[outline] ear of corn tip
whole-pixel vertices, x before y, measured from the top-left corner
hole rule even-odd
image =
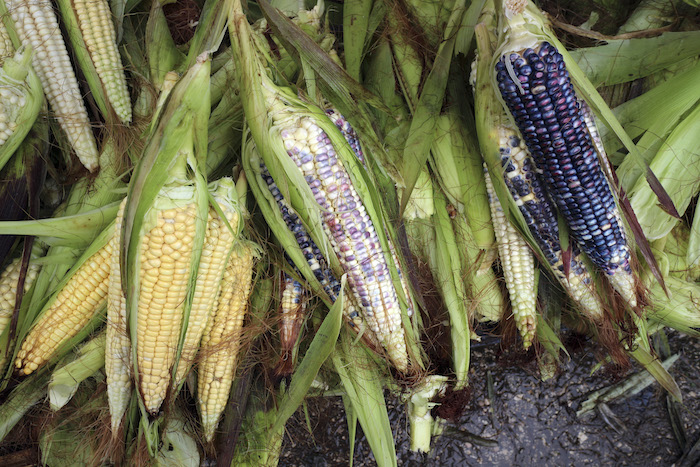
[[[98,167],[99,155],[79,86],[68,55],[53,8],[49,0],[7,0],[6,6],[14,22],[18,34],[22,41],[33,49],[32,62],[41,82],[48,100],[59,123],[65,132],[71,145],[82,164],[89,170],[94,172]]]

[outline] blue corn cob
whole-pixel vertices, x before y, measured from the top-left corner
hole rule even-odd
[[[535,49],[529,48],[502,56],[496,65],[496,75],[500,92],[518,127],[541,175],[545,187],[569,226],[572,236],[594,264],[605,272],[613,285],[628,303],[635,307],[634,280],[630,264],[631,253],[613,195],[600,165],[594,144],[589,133],[576,95],[561,54],[549,42],[541,42]]]
[[[533,162],[517,129],[508,122],[502,122],[498,129],[500,151],[505,183],[524,218],[529,229],[538,246],[555,273],[556,277],[589,318],[597,321],[603,316],[602,307],[593,290],[592,279],[581,259],[579,249],[575,242],[572,242],[572,254],[568,276],[565,273],[559,235],[558,225],[555,208],[547,195]]]

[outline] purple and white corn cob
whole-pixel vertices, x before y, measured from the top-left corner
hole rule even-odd
[[[344,271],[348,274],[348,284],[363,311],[366,322],[387,352],[390,359],[399,371],[406,371],[408,367],[408,358],[401,316],[400,304],[391,276],[385,254],[382,250],[377,232],[344,166],[337,156],[336,151],[328,136],[310,116],[290,116],[280,123],[280,134],[288,154],[300,169],[321,209],[323,227]]]

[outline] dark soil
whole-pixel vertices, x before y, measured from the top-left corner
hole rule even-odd
[[[432,452],[425,456],[408,450],[408,426],[403,405],[391,398],[387,401],[394,434],[399,465],[409,466],[428,465],[452,466],[473,465],[671,465],[681,456],[682,450],[674,436],[666,407],[666,393],[655,383],[632,397],[607,404],[622,427],[617,431],[596,412],[577,420],[576,410],[589,393],[612,384],[617,377],[605,371],[590,374],[596,362],[592,344],[586,343],[573,353],[571,360],[563,364],[557,376],[543,383],[531,372],[531,366],[507,366],[499,356],[499,343],[472,350],[471,399],[455,427],[462,431],[461,435],[448,434],[434,440]],[[279,466],[340,466],[349,464],[348,428],[340,397],[310,400],[308,411],[313,432],[309,435],[304,415],[300,412],[289,422]],[[669,338],[672,352],[680,352],[681,357],[670,369],[683,392],[684,402],[681,415],[687,439],[694,443],[700,435],[700,341],[674,333]],[[366,440],[358,427],[354,466],[376,465]],[[492,376],[495,400],[488,400],[487,374]],[[498,446],[483,446],[478,437],[494,441]],[[631,373],[640,370],[634,365]]]

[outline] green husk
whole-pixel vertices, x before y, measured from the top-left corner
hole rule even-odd
[[[24,416],[28,410],[43,399],[46,394],[46,385],[49,380],[49,373],[45,371],[40,370],[27,378],[14,388],[7,398],[0,407],[0,441],[2,441],[12,429]]]
[[[302,360],[292,376],[289,389],[281,398],[278,405],[279,409],[274,424],[271,429],[272,433],[282,430],[287,420],[302,403],[320,368],[333,351],[340,332],[342,322],[343,296],[342,290],[345,286],[345,275],[341,280],[341,293],[324,319]]]
[[[700,31],[690,32],[667,32],[657,37],[638,39],[614,40],[607,41],[606,45],[588,48],[577,49],[570,52],[571,58],[576,61],[587,78],[593,86],[612,85],[639,79],[661,70],[686,58],[700,54]]]
[[[695,109],[673,130],[649,166],[666,190],[679,214],[683,214],[700,189],[700,159],[697,152],[697,142],[695,135],[700,134],[700,105],[696,105]],[[632,206],[647,238],[653,240],[663,237],[669,233],[678,220],[675,216],[672,216],[656,203],[656,196],[644,179],[638,181],[628,194]]]
[[[346,332],[340,340],[340,344],[332,355],[332,361],[346,394],[343,399],[346,405],[350,404],[362,427],[378,466],[396,466],[397,462],[393,436],[383,393],[383,378],[379,369],[369,353],[362,347],[352,343],[352,337]]]
[[[351,77],[360,83],[360,69],[362,62],[366,43],[366,39],[368,35],[369,17],[373,2],[370,0],[349,0],[344,2],[343,7],[343,24],[344,38],[343,45],[346,70]]]
[[[646,93],[615,108],[613,112],[632,138],[636,138],[640,136],[637,145],[645,161],[649,164],[661,148],[668,136],[694,107],[700,99],[700,63],[687,71],[654,88]],[[617,170],[617,174],[623,189],[630,190],[644,173],[633,161],[625,158]],[[601,137],[607,150],[611,152],[621,149],[621,143],[616,138],[612,138],[606,127],[601,127]],[[612,157],[613,162],[619,162],[619,157]]]
[[[693,274],[692,278],[697,281],[700,280],[700,211],[696,201],[696,208],[692,224],[689,235],[687,250],[687,261],[688,267],[697,272]]]
[[[48,392],[49,402],[52,410],[57,411],[66,405],[76,392],[82,381],[99,371],[104,365],[106,334],[102,332],[81,346],[75,353],[75,359],[63,365],[56,368],[51,375],[51,379],[48,385]]]
[[[0,86],[6,91],[17,97],[22,96],[26,99],[26,105],[20,106],[7,101],[3,103],[2,110],[8,114],[8,123],[14,122],[17,126],[7,140],[0,147],[0,169],[2,169],[18,148],[29,132],[37,118],[40,110],[44,105],[43,89],[38,77],[31,66],[32,50],[23,46],[15,52],[14,56],[6,58],[0,71]],[[3,97],[4,102],[8,97]]]

